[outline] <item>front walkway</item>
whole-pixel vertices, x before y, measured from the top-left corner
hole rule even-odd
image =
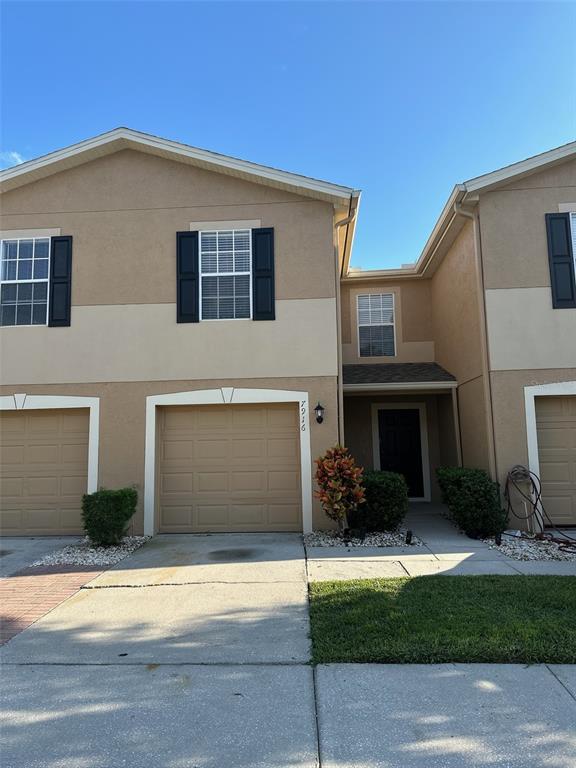
[[[307,547],[309,580],[317,581],[416,576],[440,574],[457,575],[515,575],[524,574],[566,576],[576,576],[576,561],[521,561],[513,559],[482,541],[471,539],[458,531],[451,522],[442,515],[442,505],[414,503],[411,507],[404,525],[424,542],[424,546],[384,547]]]
[[[575,667],[500,665],[327,665],[311,668],[305,556],[299,535],[158,536],[127,559],[101,575],[13,639],[1,650],[4,704],[2,768],[76,768],[81,765],[99,768],[120,765],[130,768],[201,766],[205,768],[345,768],[459,768],[501,764],[512,768],[566,766],[575,763],[576,677]]]

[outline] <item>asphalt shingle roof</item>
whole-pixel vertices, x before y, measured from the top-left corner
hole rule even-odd
[[[344,385],[365,384],[421,383],[456,381],[455,377],[436,363],[386,363],[382,364],[351,364],[343,366],[343,379]]]

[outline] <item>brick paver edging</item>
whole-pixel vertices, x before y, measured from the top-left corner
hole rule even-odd
[[[61,565],[30,567],[0,579],[0,645],[2,645],[73,595],[84,585],[98,576],[106,569],[95,570],[87,566]]]

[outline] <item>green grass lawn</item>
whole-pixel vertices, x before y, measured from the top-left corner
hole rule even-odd
[[[311,623],[314,663],[348,662],[421,663],[461,662],[576,663],[576,577],[532,576],[441,576],[394,578],[337,582],[310,583]]]

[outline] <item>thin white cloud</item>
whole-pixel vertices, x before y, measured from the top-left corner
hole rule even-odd
[[[15,151],[5,151],[0,153],[0,166],[4,168],[11,167],[22,163],[26,160],[19,152]]]

